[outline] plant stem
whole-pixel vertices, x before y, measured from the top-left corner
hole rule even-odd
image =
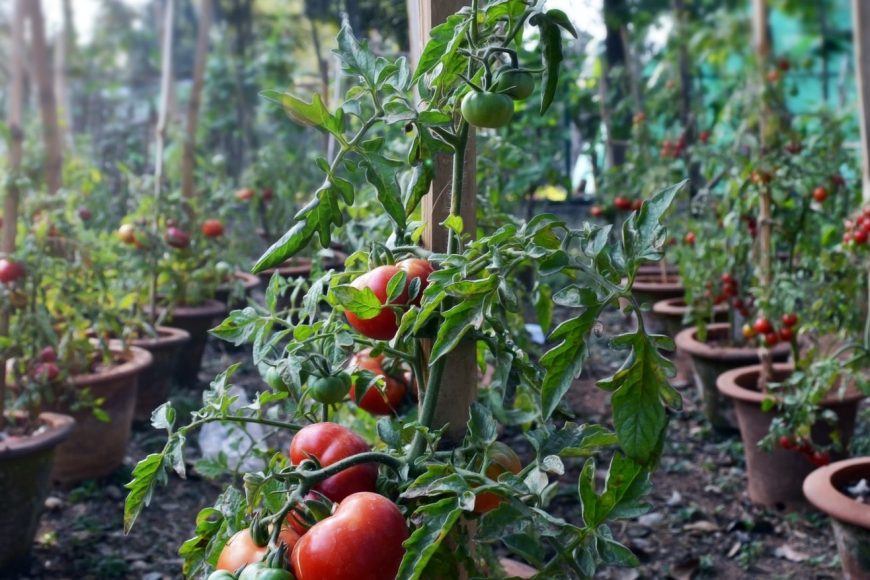
[[[320,469],[311,471],[298,471],[294,473],[294,477],[300,476],[304,485],[310,487],[318,483],[351,467],[367,463],[378,463],[386,465],[391,468],[398,471],[406,464],[403,460],[382,452],[371,451],[354,455]]]

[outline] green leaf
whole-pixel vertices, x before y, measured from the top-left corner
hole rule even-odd
[[[312,211],[303,215],[301,220],[296,223],[258,259],[252,270],[254,274],[270,268],[278,266],[301,250],[306,247],[318,228],[318,222],[316,213]],[[313,202],[315,208],[318,202],[315,198]]]
[[[472,403],[469,416],[467,440],[471,443],[476,444],[487,445],[495,440],[497,436],[497,424],[490,409],[476,401]]]
[[[421,163],[414,166],[412,170],[408,173],[409,177],[404,181],[402,189],[402,201],[406,215],[411,215],[418,206],[422,199],[429,191],[433,177],[433,172],[431,166],[425,163]]]
[[[349,285],[340,285],[332,288],[331,292],[339,304],[360,318],[365,320],[374,318],[379,315],[383,308],[383,305],[371,288],[367,287],[361,290]]]
[[[463,231],[464,226],[462,217],[458,215],[449,215],[442,223],[443,226],[452,231],[457,235],[461,235]]]
[[[366,169],[365,175],[368,182],[376,189],[379,202],[394,223],[397,231],[404,231],[406,226],[406,219],[405,208],[402,202],[402,193],[396,177],[397,164],[377,155],[363,155],[361,163]]]
[[[480,294],[471,296],[445,312],[443,321],[438,330],[438,334],[431,353],[430,364],[434,362],[454,349],[471,329],[479,329],[483,323],[487,294]]]
[[[412,79],[412,83],[416,83],[422,76],[432,71],[446,57],[453,56],[447,53],[452,45],[453,40],[458,32],[457,28],[467,23],[466,17],[458,14],[452,14],[443,23],[431,29],[429,33],[429,40],[426,44],[419,59],[415,73]]]
[[[579,457],[590,456],[604,449],[618,444],[618,439],[615,434],[600,425],[586,424],[580,425],[567,421],[560,429],[551,432],[541,429],[530,433],[530,439],[539,456],[557,455],[561,457]]]
[[[311,103],[309,103],[291,94],[272,90],[268,90],[260,93],[265,98],[281,105],[288,116],[295,122],[303,126],[314,127],[320,130],[331,134],[339,138],[340,142],[344,142],[342,121],[330,113],[323,103],[319,94],[314,92]]]
[[[392,276],[388,282],[387,289],[387,304],[391,304],[395,302],[403,292],[405,288],[407,277],[407,273],[401,270]]]
[[[563,56],[561,27],[546,13],[537,13],[529,20],[530,24],[539,27],[540,41],[543,47],[542,56],[544,67],[542,78],[543,90],[540,111],[542,115],[547,111],[555,96],[558,87],[559,69]]]
[[[270,324],[268,320],[261,318],[254,308],[247,307],[241,310],[234,310],[216,327],[210,330],[209,333],[221,339],[229,342],[237,346],[244,344],[249,341],[262,326]]]
[[[386,67],[385,61],[379,64],[373,53],[357,41],[350,28],[345,23],[339,32],[337,39],[338,48],[335,52],[339,57],[343,66],[343,70],[349,74],[362,77],[369,87],[376,87],[375,79],[378,75],[378,66],[381,70]]]
[[[560,401],[582,369],[583,363],[588,356],[587,337],[592,330],[604,305],[599,303],[590,307],[577,317],[566,321],[559,325],[550,336],[550,341],[562,341],[542,356],[540,363],[545,370],[541,391],[541,407],[543,419],[548,419],[556,409]]]
[[[163,453],[155,453],[147,456],[137,464],[133,471],[133,479],[125,485],[126,489],[130,490],[125,500],[124,515],[124,533],[128,534],[142,510],[145,506],[149,505],[156,487],[158,483],[166,484],[166,477]]]
[[[397,580],[416,580],[420,578],[431,558],[458,520],[462,512],[458,498],[451,497],[421,507],[415,511],[415,515],[422,523],[404,543],[406,551],[397,575]]]
[[[623,240],[626,262],[629,274],[633,277],[638,267],[644,262],[657,261],[663,257],[666,240],[665,230],[661,223],[662,219],[671,206],[675,197],[686,184],[687,179],[658,192],[644,203],[639,211],[633,213],[623,224]]]

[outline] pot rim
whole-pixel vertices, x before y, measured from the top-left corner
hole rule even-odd
[[[75,419],[69,415],[53,412],[41,412],[38,416],[39,420],[49,424],[49,429],[41,433],[11,442],[0,442],[0,461],[12,459],[37,453],[49,448],[55,447],[69,437],[75,425]]]
[[[675,316],[683,317],[689,311],[690,307],[685,301],[685,296],[680,296],[661,300],[653,304],[652,309],[654,313],[665,316]],[[727,312],[728,308],[727,304],[718,304],[713,306],[713,313],[720,313]]]
[[[771,395],[745,388],[738,384],[738,378],[754,374],[761,375],[762,364],[754,364],[729,370],[719,376],[716,381],[717,388],[722,394],[739,401],[749,403],[760,404]],[[832,392],[824,399],[823,403],[848,403],[857,402],[865,398],[863,394],[853,388],[848,388],[842,397],[831,397]],[[778,363],[773,365],[774,370],[788,373],[793,372],[794,368],[790,363]]]
[[[145,337],[128,341],[130,344],[137,347],[145,348],[168,347],[185,344],[190,340],[190,333],[183,329],[175,327],[161,325],[155,328],[158,334],[157,338],[151,337]]]
[[[69,384],[74,387],[86,387],[98,383],[102,383],[126,378],[138,374],[152,363],[153,357],[149,351],[137,346],[129,346],[126,350],[122,350],[118,341],[110,341],[110,349],[112,353],[119,354],[127,359],[121,364],[111,367],[100,372],[76,375],[69,378]]]
[[[247,272],[240,270],[238,270],[233,273],[233,277],[242,281],[246,291],[250,291],[260,285],[261,279],[257,275]],[[229,287],[228,285],[223,287]]]
[[[749,364],[760,361],[760,348],[748,346],[741,347],[727,346],[717,346],[704,342],[699,341],[696,337],[697,331],[697,326],[691,326],[679,332],[675,338],[677,348],[697,357],[707,359],[734,362],[744,362]],[[730,322],[714,323],[706,325],[708,334],[725,334],[731,327]],[[787,357],[790,351],[788,343],[778,343],[770,352],[775,356]]]
[[[182,305],[176,305],[171,308],[171,317],[189,317],[193,318],[206,317],[213,318],[217,316],[226,314],[226,306],[224,303],[214,299],[209,299],[202,304],[194,306]],[[158,310],[162,312],[166,307],[159,307]],[[170,325],[172,321],[170,318]]]
[[[660,274],[638,274],[635,278],[634,282],[632,286],[632,290],[651,292],[684,292],[684,287],[681,279],[678,274],[676,275],[670,273],[666,273],[666,282],[660,281]],[[653,280],[658,277],[659,280]]]
[[[803,481],[803,492],[808,501],[819,510],[839,521],[866,529],[870,529],[870,505],[857,502],[841,492],[834,484],[835,479],[854,477],[860,475],[870,479],[870,457],[864,456],[838,461],[815,470]]]

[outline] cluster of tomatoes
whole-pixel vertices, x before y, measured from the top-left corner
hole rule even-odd
[[[796,339],[796,330],[799,320],[797,315],[793,313],[787,313],[782,316],[782,326],[777,330],[769,319],[763,316],[757,318],[753,324],[746,323],[742,329],[743,336],[748,339],[758,337],[763,340],[765,345],[769,347],[775,346],[781,342],[790,343]]]
[[[731,299],[734,299],[732,305],[745,319],[749,314],[749,305],[745,303],[742,299],[738,297],[739,289],[739,284],[732,274],[726,272],[720,276],[720,284],[718,288],[718,292],[714,294],[714,284],[711,280],[706,282],[704,296],[707,299],[712,301],[714,305],[719,305],[727,302]]]
[[[666,139],[661,142],[660,155],[661,158],[677,158],[681,156],[686,147],[686,140],[683,134],[679,138],[673,141]]]
[[[169,220],[163,235],[164,239],[169,246],[178,249],[185,249],[189,247],[191,242],[190,234],[175,225],[174,220]],[[123,244],[133,245],[140,249],[142,246],[136,235],[136,230],[134,224],[126,223],[120,226],[117,232],[117,236]],[[201,226],[201,230],[204,237],[209,238],[217,238],[222,236],[224,232],[224,227],[221,220],[215,218],[205,219]]]
[[[503,67],[496,74],[491,88],[481,89],[473,85],[472,90],[463,98],[460,107],[461,113],[466,122],[475,127],[486,128],[498,128],[506,126],[511,121],[514,111],[514,101],[526,100],[534,91],[535,81],[531,73],[519,68]]]
[[[789,436],[783,435],[778,438],[779,446],[785,450],[792,450],[797,451],[805,455],[812,464],[819,467],[830,464],[830,453],[815,449],[809,441],[805,440],[797,440]]]
[[[256,197],[256,192],[251,188],[246,187],[240,189],[235,192],[236,199],[240,202],[248,202]],[[261,198],[264,203],[267,203],[273,199],[274,194],[272,188],[264,188],[261,193]]]
[[[41,350],[37,358],[30,371],[30,375],[33,379],[42,384],[48,384],[56,382],[59,378],[61,373],[57,363],[58,357],[56,350],[52,346],[47,346]]]
[[[848,220],[844,221],[845,231],[842,238],[843,243],[849,247],[866,246],[868,241],[868,235],[870,235],[870,206],[866,206],[858,216],[853,220]]]

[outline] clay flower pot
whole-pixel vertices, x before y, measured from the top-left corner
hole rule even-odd
[[[666,335],[675,338],[686,326],[685,319],[691,310],[683,297],[676,297],[656,302],[653,306],[653,314],[662,326]],[[685,385],[692,378],[692,365],[690,355],[679,348],[674,351],[663,353],[673,360],[677,370],[677,375],[674,382]],[[725,303],[713,306],[713,322],[727,322],[728,316],[728,307]]]
[[[68,405],[61,405],[59,410],[72,416],[77,424],[69,438],[58,446],[51,478],[66,486],[83,480],[100,478],[113,472],[123,461],[130,435],[136,403],[139,376],[152,362],[152,355],[144,349],[132,346],[125,351],[113,351],[123,362],[91,374],[77,375],[69,380],[71,388],[78,390],[88,389],[89,398],[103,400],[99,409],[107,415],[109,421],[101,421],[90,406],[74,410]]]
[[[802,481],[815,467],[806,455],[796,450],[787,450],[777,446],[769,453],[760,449],[757,444],[768,432],[772,421],[776,414],[775,410],[762,411],[762,402],[769,396],[761,392],[757,385],[762,369],[760,364],[731,370],[720,376],[716,385],[722,394],[733,400],[745,451],[749,497],[754,503],[781,509],[805,508],[806,504],[802,491]],[[854,389],[848,389],[842,399],[833,391],[821,406],[836,413],[843,448],[847,447],[853,433],[858,404],[865,397]],[[831,444],[831,429],[829,423],[821,422],[812,427],[812,440],[822,445]],[[780,382],[788,378],[793,369],[789,364],[774,365],[773,381]]]
[[[190,334],[185,330],[178,328],[159,326],[157,329],[158,337],[147,337],[131,340],[129,344],[146,350],[152,355],[153,361],[151,365],[142,372],[139,378],[134,418],[138,421],[148,421],[155,408],[167,401],[171,385],[171,381],[179,355],[182,349],[190,340]]]
[[[831,517],[844,578],[849,579],[870,578],[870,504],[861,503],[845,494],[842,490],[862,479],[870,480],[870,457],[859,457],[836,462],[815,470],[804,480],[803,490],[807,500],[818,509]]]
[[[261,282],[261,278],[256,275],[241,271],[233,272],[233,277],[242,283],[244,289],[244,293],[243,297],[235,297],[231,296],[233,288],[231,283],[219,286],[216,290],[215,297],[216,300],[225,304],[229,310],[241,308],[245,307],[245,298],[260,286]]]
[[[690,327],[678,333],[675,339],[678,350],[688,354],[692,361],[692,373],[702,404],[702,410],[714,429],[725,432],[735,432],[738,428],[733,406],[729,399],[722,396],[716,388],[716,380],[722,374],[733,369],[759,363],[760,359],[759,350],[753,346],[734,347],[726,345],[730,331],[730,323],[714,323],[707,326],[707,342],[698,341],[698,327]],[[771,354],[774,362],[785,362],[790,354],[789,344],[781,343],[772,349]]]
[[[39,422],[46,428],[30,436],[0,440],[0,488],[3,492],[0,496],[0,571],[8,571],[25,562],[38,526],[39,519],[49,487],[56,447],[69,436],[74,426],[74,419],[67,415],[46,412],[39,415]]]
[[[636,277],[632,289],[632,293],[640,305],[647,304],[651,307],[656,303],[663,300],[674,298],[682,298],[684,294],[684,288],[678,275],[669,273],[663,277],[660,273],[639,273]],[[661,334],[666,331],[663,321],[649,310],[642,313],[645,328],[649,332]]]
[[[219,319],[226,315],[226,305],[216,300],[208,300],[204,304],[196,306],[175,306],[165,320],[166,324],[185,330],[190,335],[190,340],[181,348],[175,368],[174,377],[179,383],[186,385],[192,385],[196,383],[208,337],[208,331],[219,323]]]

